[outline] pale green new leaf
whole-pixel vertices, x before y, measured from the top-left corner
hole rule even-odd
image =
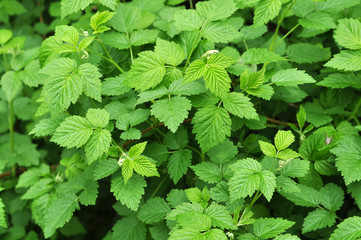
[[[155,164],[151,163],[149,159],[143,155],[132,160],[133,161],[134,171],[143,176],[149,177],[154,176],[158,176],[159,178],[159,174],[158,172]]]
[[[347,185],[353,182],[361,180],[361,138],[358,136],[350,135],[346,138],[342,138],[338,143],[336,147],[330,151],[337,156],[336,161],[336,166],[339,171],[341,171],[341,175],[342,175]]]
[[[289,131],[279,130],[276,134],[275,139],[274,137],[275,143],[275,145],[278,151],[280,151],[290,146],[295,140],[295,138],[291,131]]]
[[[346,240],[352,240],[357,239],[361,237],[361,217],[357,216],[353,216],[355,217],[350,217],[346,219],[339,224],[338,224],[337,228],[332,235],[331,234],[330,240],[341,240],[339,239]]]
[[[211,221],[210,217],[206,215],[199,212],[194,211],[190,211],[188,212],[182,213],[176,216],[176,221],[177,219],[178,224],[184,228],[190,229],[194,229],[198,231],[206,231],[210,229],[211,227]]]
[[[111,28],[109,28],[102,26],[101,25],[107,22],[113,17],[115,13],[114,12],[104,11],[102,12],[98,12],[94,15],[91,18],[90,25],[94,31],[93,34],[100,33],[110,29]]]
[[[251,103],[249,98],[243,95],[242,93],[233,92],[231,93],[226,94],[224,98],[222,98],[224,108],[230,112],[231,113],[241,118],[252,119],[259,119],[258,115],[253,105],[253,103]]]
[[[293,69],[288,69],[279,71],[274,75],[271,80],[275,85],[280,86],[296,86],[302,84],[308,83],[312,83],[316,82],[310,75],[306,74],[303,70]]]
[[[182,149],[184,150],[179,150],[175,152],[169,157],[169,161],[167,166],[168,168],[168,173],[170,174],[170,178],[172,179],[175,184],[179,181],[182,176],[186,174],[189,166],[191,166],[192,152],[188,149]]]
[[[201,163],[191,167],[195,172],[198,177],[202,180],[209,183],[215,183],[219,182],[222,178],[222,174],[220,168],[216,164],[209,162],[203,162]]]
[[[3,45],[4,44],[13,36],[12,31],[11,31],[7,29],[1,29],[0,32],[0,45]]]
[[[259,189],[260,185],[260,178],[259,174],[255,174],[254,171],[247,169],[243,169],[241,170],[236,172],[234,176],[228,181],[230,197],[231,202],[233,202],[238,199],[244,198],[248,196],[252,197],[253,194]]]
[[[166,216],[171,210],[170,206],[168,204],[163,198],[157,197],[156,198],[152,198],[147,201],[140,209],[137,215],[139,219],[145,223],[149,224],[153,224],[158,222],[164,219]]]
[[[110,118],[109,114],[106,110],[102,109],[98,109],[92,108],[90,110],[89,108],[86,114],[86,117],[91,124],[95,127],[100,128],[105,128],[109,122],[109,118]]]
[[[151,30],[147,29],[143,30],[133,31],[130,37],[130,44],[134,46],[139,46],[150,43],[154,43],[160,31],[152,29]]]
[[[69,15],[80,10],[83,10],[90,5],[93,1],[94,0],[64,0],[62,1],[61,2],[61,17],[62,19],[68,15]]]
[[[336,24],[334,22],[333,18],[330,14],[322,12],[315,12],[310,14],[303,19],[299,19],[299,24],[305,28],[310,29],[319,30],[323,30],[332,29],[336,28]]]
[[[156,45],[154,50],[156,54],[162,58],[163,58],[164,62],[171,65],[176,66],[180,64],[186,58],[186,54],[184,49],[178,44],[174,42],[171,42],[158,38],[156,42]]]
[[[205,152],[222,142],[226,137],[230,136],[231,130],[231,120],[229,115],[226,110],[222,108],[218,108],[214,106],[206,106],[206,107],[199,109],[196,113],[192,121],[193,125],[194,123],[193,131],[196,135],[196,138],[203,152]]]
[[[205,73],[207,68],[205,63],[201,60],[196,60],[190,64],[186,70],[184,78],[184,83],[186,83],[194,81],[202,77]]]
[[[310,169],[310,162],[306,160],[294,159],[287,164],[287,165],[282,168],[281,172],[282,176],[293,177],[302,177],[309,173]]]
[[[212,93],[217,96],[219,97],[223,97],[229,92],[231,80],[227,72],[223,67],[216,65],[206,65],[205,70],[204,79],[206,88]]]
[[[46,213],[44,217],[45,218],[44,225],[44,235],[47,239],[48,238],[54,234],[56,229],[63,226],[64,224],[70,220],[73,215],[74,212],[78,206],[77,198],[76,195],[67,195],[59,198],[52,202],[48,207]]]
[[[132,5],[129,4],[119,3],[117,7],[116,8],[116,14],[110,19],[109,23],[113,28],[120,32],[129,33],[133,31],[137,26],[141,18],[141,14],[140,10],[136,7]]]
[[[131,158],[135,158],[141,155],[144,151],[147,144],[147,142],[142,142],[144,143],[139,143],[133,146],[129,149],[128,156]]]
[[[255,235],[260,239],[266,239],[275,237],[280,234],[284,232],[287,229],[291,227],[296,223],[294,222],[280,218],[259,218],[253,225],[253,230]]]
[[[237,228],[233,222],[232,216],[225,206],[220,205],[216,204],[211,204],[204,212],[204,214],[208,215],[211,219],[212,226],[214,227],[218,227],[222,229],[237,229]]]
[[[104,129],[98,129],[93,132],[85,146],[85,150],[88,164],[90,164],[102,156],[103,154],[108,152],[110,146],[111,140],[111,134],[108,130]]]
[[[334,68],[339,70],[352,71],[357,71],[361,70],[361,50],[342,50],[339,54],[335,54],[333,58],[326,63],[325,66],[328,67]]]
[[[188,111],[190,110],[192,106],[190,101],[185,97],[180,96],[176,96],[171,98],[156,101],[151,108],[151,114],[158,118],[162,122],[164,122],[164,125],[169,128],[172,132],[176,132],[179,126],[188,115]]]
[[[190,31],[195,31],[200,29],[204,23],[205,21],[204,17],[203,17],[195,10],[189,9],[187,10],[181,10],[177,11],[174,15],[175,24],[176,26],[179,30]]]
[[[334,225],[336,221],[336,216],[335,212],[331,212],[327,210],[323,209],[315,209],[314,211],[307,213],[309,214],[305,217],[302,229],[303,234],[304,233],[327,227],[330,227]]]
[[[114,193],[115,198],[130,209],[134,211],[137,211],[140,201],[141,198],[144,193],[144,189],[147,185],[146,182],[142,176],[135,174],[128,180],[126,184],[125,185],[123,177],[119,174],[113,176],[111,183],[111,189],[110,191]]]
[[[169,86],[169,93],[175,95],[180,95],[184,96],[195,95],[206,92],[206,90],[203,83],[200,81],[195,81],[187,83],[183,83],[183,79],[179,79],[175,81]]]
[[[137,90],[145,90],[156,87],[163,79],[165,73],[165,69],[163,60],[155,53],[151,51],[144,51],[138,54],[139,58],[135,59],[133,63],[125,81],[126,85],[133,88]]]
[[[317,85],[324,86],[330,88],[345,88],[349,87],[356,88],[361,88],[361,77],[359,74],[355,73],[335,73],[337,74],[332,74],[328,76],[321,81],[317,83]]]
[[[51,141],[56,143],[63,147],[67,147],[69,148],[76,147],[78,148],[84,145],[88,140],[92,134],[93,130],[92,126],[89,121],[85,118],[78,116],[72,116],[65,119],[56,130],[54,134],[51,139]]]
[[[282,4],[281,0],[261,0],[257,6],[256,6],[254,14],[254,24],[257,26],[268,23],[272,19],[277,16],[281,8]]]
[[[232,15],[237,9],[233,0],[214,0],[210,2],[199,2],[196,6],[197,12],[209,21],[214,21],[223,19],[228,17]]]
[[[231,165],[231,167],[232,171],[236,173],[238,171],[242,171],[240,170],[245,169],[253,171],[255,173],[260,173],[262,169],[262,167],[260,163],[256,160],[251,158],[245,158],[247,159],[243,159],[239,160],[235,163]]]
[[[342,46],[351,49],[360,49],[361,47],[361,22],[358,20],[353,18],[349,18],[349,19],[346,18],[344,19],[339,20],[339,24],[335,32],[334,38],[337,43]]]
[[[273,144],[260,140],[258,142],[260,146],[261,151],[267,156],[274,157],[276,156],[276,149]]]

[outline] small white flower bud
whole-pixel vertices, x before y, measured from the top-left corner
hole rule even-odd
[[[227,232],[226,234],[229,239],[234,239],[234,234],[230,232]]]
[[[86,37],[89,37],[89,35],[88,31],[83,31],[83,35]]]

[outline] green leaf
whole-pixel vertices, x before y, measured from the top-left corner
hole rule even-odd
[[[214,21],[223,19],[228,17],[232,15],[237,9],[233,0],[213,0],[215,1],[207,2],[201,2],[197,3],[196,8],[198,13],[203,16],[203,17],[209,21]]]
[[[180,214],[176,216],[176,219],[180,226],[181,226],[188,229],[193,229],[199,231],[206,231],[210,229],[211,227],[211,218],[208,216],[199,212],[191,211],[192,212],[187,212]]]
[[[0,226],[6,228],[7,228],[7,225],[5,215],[6,217],[5,210],[5,206],[2,199],[0,197]],[[1,35],[1,31],[0,33]]]
[[[149,177],[154,176],[158,176],[159,178],[159,174],[157,171],[156,165],[150,162],[148,158],[144,156],[141,156],[134,159],[133,158],[133,163],[134,169],[137,173],[143,176]]]
[[[222,229],[233,229],[233,230],[237,229],[237,228],[233,222],[232,216],[225,206],[220,205],[216,204],[211,204],[206,210],[205,208],[204,214],[208,215],[211,219],[211,223],[213,227],[218,227]]]
[[[102,83],[102,94],[108,96],[116,96],[121,95],[129,91],[130,89],[129,87],[124,85],[123,82],[125,78],[126,77],[122,74],[120,75],[116,76],[118,77],[106,78]]]
[[[93,0],[64,0],[62,1],[61,2],[61,17],[62,19],[71,14],[72,13],[80,11],[78,10],[83,10],[91,4]]]
[[[276,187],[276,177],[273,172],[267,171],[269,170],[265,170],[261,172],[260,177],[260,190],[267,200],[269,201],[271,200]]]
[[[263,239],[273,238],[282,233],[287,229],[291,227],[296,223],[291,221],[290,221],[280,218],[259,218],[253,225],[253,229],[254,233],[258,238]]]
[[[336,221],[336,216],[335,212],[331,212],[323,209],[315,209],[314,211],[307,213],[309,214],[305,217],[302,229],[302,232],[305,233],[319,229],[325,228],[326,227],[330,227],[334,225]]]
[[[206,90],[203,83],[200,81],[195,81],[187,83],[183,83],[183,79],[179,79],[177,80],[172,82],[172,83],[169,87],[169,93],[175,95],[180,95],[184,96],[195,95],[206,92]]]
[[[339,20],[339,24],[335,32],[334,38],[337,43],[342,46],[349,49],[360,49],[361,47],[361,34],[360,30],[361,26],[361,22],[359,20],[351,18],[347,19],[343,19]]]
[[[52,109],[56,111],[60,111],[65,110],[69,107],[71,103],[75,103],[77,101],[83,90],[83,80],[76,73],[77,69],[77,65],[75,60],[68,58],[58,58],[48,63],[40,72],[44,74],[48,75],[48,79],[44,86],[43,91],[46,100]]]
[[[97,197],[98,197],[98,190],[99,186],[97,181],[89,180],[88,180],[85,185],[84,190],[80,193],[79,198],[79,202],[83,205],[87,206],[91,205],[95,205]]]
[[[298,186],[300,190],[299,192],[295,192],[289,193],[281,192],[282,195],[289,200],[295,204],[295,205],[307,207],[316,207],[320,204],[321,198],[319,191],[311,187],[305,185],[299,184],[298,185]]]
[[[259,189],[260,185],[260,177],[259,175],[254,173],[254,171],[247,169],[243,169],[238,171],[237,171],[234,176],[230,179],[228,183],[229,187],[230,197],[231,202],[232,202],[238,199],[244,198],[248,196],[252,197],[253,194]]]
[[[131,158],[135,158],[141,155],[144,151],[147,144],[147,142],[142,142],[144,143],[139,143],[131,147],[129,150],[128,156]]]
[[[0,45],[3,45],[4,44],[11,39],[12,35],[13,35],[11,30],[5,29],[1,29],[0,32]]]
[[[104,129],[96,129],[92,134],[87,142],[85,146],[85,150],[88,164],[90,164],[95,161],[103,155],[103,154],[108,152],[110,147],[111,141],[112,141],[111,134],[108,130]]]
[[[208,90],[216,96],[221,97],[225,96],[229,91],[230,87],[231,80],[226,70],[220,66],[218,65],[207,65],[204,76],[205,85]]]
[[[186,97],[176,96],[171,98],[156,101],[151,108],[151,114],[158,118],[162,122],[164,122],[164,125],[169,128],[172,132],[176,132],[179,126],[188,115],[188,113],[192,106],[190,101]]]
[[[276,155],[276,149],[273,144],[259,140],[258,142],[260,146],[261,150],[266,156],[275,157]]]
[[[281,234],[283,235],[279,235],[275,238],[273,239],[276,240],[301,240],[300,238],[294,235],[288,234]]]
[[[119,166],[117,160],[111,158],[107,159],[105,158],[100,160],[99,160],[95,170],[94,171],[94,179],[97,180],[104,178],[110,175],[119,169]]]
[[[361,79],[359,74],[355,73],[335,73],[337,74],[332,74],[328,76],[321,81],[317,83],[317,85],[324,86],[330,88],[345,88],[349,87],[356,88],[356,89],[361,88]]]
[[[169,157],[169,161],[167,166],[168,168],[168,173],[170,174],[170,178],[172,179],[175,184],[179,181],[181,177],[187,173],[188,167],[192,165],[191,164],[192,152],[191,151],[187,149],[183,149],[175,152]]]
[[[190,64],[186,70],[184,78],[184,83],[186,83],[194,81],[200,78],[205,75],[206,69],[206,64],[201,60],[196,60]]]
[[[198,110],[195,115],[192,121],[193,125],[194,124],[192,132],[196,134],[196,138],[203,152],[205,152],[222,142],[228,136],[230,136],[231,130],[231,120],[229,115],[226,110],[222,108],[218,108],[214,106],[208,106]]]
[[[167,94],[168,93],[167,88],[162,85],[159,86],[155,88],[155,89],[142,92],[137,96],[139,96],[139,100],[138,98],[137,102],[139,104],[150,101],[154,100],[163,96]]]
[[[233,40],[238,32],[237,31],[232,25],[226,24],[219,22],[216,22],[212,23],[207,23],[202,29],[201,33],[204,38],[213,42],[218,43],[227,43]]]
[[[245,96],[241,93],[231,92],[233,93],[228,93],[223,99],[222,97],[224,108],[227,110],[231,113],[241,118],[252,119],[257,119],[259,118],[257,113],[252,103],[251,103],[249,98]]]
[[[189,188],[185,190],[187,198],[193,203],[201,203],[203,201],[202,197],[202,193],[200,189],[198,188]]]
[[[170,206],[169,206],[163,198],[157,197],[155,198],[150,198],[140,209],[137,215],[139,219],[145,223],[149,224],[153,224],[162,221],[171,210]]]
[[[64,224],[70,220],[73,215],[74,212],[78,206],[77,197],[74,195],[66,195],[53,201],[48,207],[44,219],[45,217],[44,226],[45,224],[44,230],[44,234],[45,238],[48,238],[54,234],[56,229],[63,226]]]
[[[65,119],[56,130],[54,134],[51,139],[51,141],[56,143],[63,147],[67,147],[70,148],[75,147],[79,148],[85,144],[93,133],[93,129],[89,121],[83,117],[77,116],[72,116]]]
[[[281,8],[282,4],[281,0],[261,0],[257,6],[256,6],[254,14],[254,24],[257,26],[268,23],[272,19],[277,16]]]
[[[285,61],[286,59],[277,54],[278,53],[268,51],[266,48],[249,48],[251,49],[246,50],[241,57],[244,62],[248,64],[252,64],[252,63],[256,64],[265,63],[276,62],[281,61]]]
[[[163,60],[156,53],[149,51],[144,51],[138,54],[139,58],[135,59],[133,63],[125,81],[126,85],[133,88],[137,90],[145,90],[156,87],[162,80],[165,74],[165,69]]]
[[[339,224],[338,224],[337,228],[332,235],[331,234],[330,240],[336,240],[340,239],[349,240],[356,239],[361,237],[361,217],[357,216],[353,216],[355,217],[350,217],[346,219]]]
[[[332,16],[327,13],[321,12],[315,12],[310,14],[303,19],[299,19],[299,24],[305,28],[310,29],[321,30],[325,30],[332,29],[336,28],[336,24],[335,24]]]
[[[180,30],[188,31],[192,31],[199,30],[202,26],[204,24],[205,20],[196,10],[189,9],[187,10],[180,10],[174,13],[174,19],[176,27]]]
[[[140,10],[136,7],[132,5],[129,4],[119,3],[117,7],[116,8],[116,14],[110,19],[109,23],[113,28],[120,32],[129,33],[133,31],[137,26],[141,18],[141,14]]]
[[[174,42],[171,42],[158,38],[156,42],[156,45],[154,50],[156,54],[162,58],[163,58],[164,62],[171,65],[176,66],[182,63],[182,61],[186,58],[186,54],[183,48],[178,44]]]
[[[112,240],[120,239],[125,240],[145,240],[146,238],[146,232],[147,230],[144,223],[140,222],[135,216],[129,216],[127,217],[123,217],[120,221],[119,219],[113,227],[113,229]]]
[[[134,211],[137,211],[140,201],[141,198],[144,193],[144,189],[147,185],[146,182],[143,177],[136,174],[134,174],[125,185],[123,177],[119,174],[113,176],[111,183],[111,187],[110,191],[114,194],[115,198],[130,209]]]
[[[245,169],[253,171],[255,173],[260,173],[262,169],[262,167],[260,163],[256,160],[251,158],[247,158],[245,159],[239,160],[235,163],[231,165],[232,171],[235,172]]]
[[[339,171],[341,171],[341,175],[342,175],[345,181],[346,185],[347,185],[353,182],[361,180],[361,163],[360,165],[361,159],[361,138],[357,136],[350,135],[346,138],[342,138],[338,143],[336,147],[330,151],[337,156],[336,161],[336,166]]]
[[[94,15],[91,18],[90,25],[94,31],[93,34],[100,33],[101,33],[107,30],[109,30],[111,29],[103,26],[101,26],[101,25],[107,22],[113,17],[115,13],[107,11],[102,11],[104,12],[98,12]]]
[[[53,185],[54,181],[52,179],[48,178],[42,178],[31,186],[21,198],[24,199],[34,199],[48,192],[53,188],[54,184]]]
[[[12,71],[9,71],[2,75],[0,83],[1,83],[1,87],[5,94],[7,101],[10,102],[19,94],[22,89],[22,83],[20,78],[18,76],[17,78],[17,73]]]
[[[276,187],[278,192],[292,193],[296,192],[300,192],[300,188],[296,185],[298,184],[290,178],[282,176],[278,176],[276,179],[277,186]]]
[[[334,212],[340,209],[342,206],[344,202],[344,193],[342,189],[342,188],[337,185],[332,183],[329,183],[322,187],[320,191],[321,199],[321,203],[324,207],[330,211]]]
[[[323,48],[322,46],[309,44],[310,43],[297,43],[288,46],[286,52],[290,60],[294,61],[294,62],[302,64],[303,63],[313,63],[327,61],[331,56],[330,49],[328,48]]]
[[[101,84],[102,86],[100,79],[101,75],[98,69],[95,65],[88,63],[86,63],[79,66],[78,71],[80,77],[83,83],[83,88],[85,95],[94,99],[100,102],[101,102]]]
[[[342,50],[339,54],[335,54],[333,58],[326,63],[325,66],[328,67],[334,68],[339,70],[352,71],[357,71],[361,70],[361,50]]]
[[[195,172],[198,177],[202,180],[209,183],[215,183],[219,182],[222,178],[222,174],[220,168],[216,164],[209,162],[203,162],[201,163],[191,167]]]
[[[275,139],[275,145],[278,151],[280,151],[290,146],[295,140],[295,138],[291,131],[289,131],[279,130],[276,135],[274,141]]]
[[[316,4],[318,4],[318,9],[320,9],[322,11],[333,13],[340,11],[342,11],[346,9],[359,4],[360,2],[357,0],[345,0],[341,2],[336,0],[329,0],[327,1],[320,1]]]
[[[115,9],[115,7],[117,4],[116,0],[99,0],[100,3],[105,6],[113,10]]]
[[[224,68],[227,68],[231,66],[236,63],[237,59],[238,61],[239,56],[238,55],[236,60],[233,58],[225,55],[221,53],[215,53],[217,54],[213,54],[207,57],[207,64],[210,65],[216,65],[220,66]]]
[[[282,167],[282,168],[281,172],[282,176],[293,177],[302,177],[309,173],[310,169],[310,162],[306,160],[294,159],[289,162],[288,162],[286,166]]]
[[[207,150],[207,155],[208,155],[211,161],[217,164],[221,164],[229,162],[229,161],[235,157],[238,153],[237,147],[229,140],[226,140],[214,147],[208,151]]]
[[[130,44],[134,46],[139,46],[144,45],[150,43],[154,43],[156,38],[158,37],[159,31],[157,30],[152,30],[144,29],[146,30],[141,30],[135,31],[131,34],[130,39]]]
[[[110,116],[109,117],[109,113],[106,110],[102,109],[98,109],[92,108],[87,110],[86,116],[87,120],[95,127],[100,128],[104,128],[108,125]]]
[[[277,85],[278,86],[296,86],[301,84],[310,83],[315,83],[316,81],[309,75],[304,72],[305,71],[294,69],[288,69],[284,70],[278,71],[275,75],[274,74],[271,81]]]

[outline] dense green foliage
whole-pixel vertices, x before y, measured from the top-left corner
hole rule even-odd
[[[5,240],[68,239],[143,240],[224,240],[231,239],[248,240],[265,239],[286,240],[309,239],[352,240],[361,238],[361,143],[359,118],[361,114],[361,0],[219,0],[199,1],[173,0],[63,0],[59,1],[1,0],[0,5],[0,182],[0,238]]]

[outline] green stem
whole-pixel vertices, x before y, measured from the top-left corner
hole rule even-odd
[[[132,47],[131,44],[129,48],[131,59],[131,63],[133,63],[133,54]],[[126,32],[129,43],[130,41],[129,33],[127,32]]]
[[[244,38],[243,42],[245,46],[246,50],[248,50],[248,46],[245,39]]]
[[[165,175],[163,179],[161,181],[158,186],[153,193],[150,198],[153,198],[160,188],[164,183],[167,178],[168,178],[168,174],[166,175]]]
[[[118,70],[122,73],[124,73],[124,71],[112,58],[106,48],[102,41],[98,35],[96,35],[96,36],[100,43],[103,49],[107,56],[107,58],[103,56],[103,58],[107,60],[117,67]]]
[[[4,46],[2,43],[2,52],[3,58],[5,69],[5,71],[8,71],[9,70],[7,62],[6,55],[4,50]]]
[[[295,30],[300,26],[300,24],[296,24],[293,28],[288,31],[276,44],[274,48],[275,48],[287,37]]]
[[[276,156],[275,156],[270,168],[270,170],[271,172],[277,159],[277,157],[279,153],[279,151],[277,151]]]
[[[11,152],[13,153],[15,152],[14,137],[14,124],[15,120],[14,113],[13,105],[13,101],[11,100],[9,103],[9,113],[8,117],[9,127],[10,138]]]
[[[122,73],[124,73],[124,71],[116,62],[115,63],[113,59],[110,59],[106,57],[91,50],[86,50],[89,52],[101,57],[111,63]]]
[[[189,54],[185,65],[183,69],[183,71],[184,73],[190,61],[192,55],[198,44],[198,43],[200,36],[200,30],[197,35],[196,39],[193,45]]]
[[[193,5],[193,1],[191,0],[189,0],[189,4],[191,9],[194,9]]]
[[[347,119],[348,120],[349,120],[355,117],[358,111],[361,106],[361,98],[360,98],[357,103],[354,109],[351,114]]]
[[[195,152],[200,155],[200,156],[202,160],[203,163],[205,156],[205,155],[196,149],[188,145],[184,148],[187,148]]]

